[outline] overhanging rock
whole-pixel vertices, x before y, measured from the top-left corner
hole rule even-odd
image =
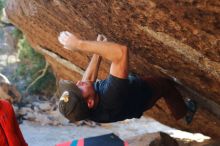
[[[74,64],[83,70],[85,69],[89,61],[89,54],[78,52],[71,52],[64,50],[58,42],[57,37],[60,31],[66,30],[74,33],[81,38],[86,39],[95,40],[98,33],[105,34],[109,40],[127,45],[130,50],[130,63],[131,71],[142,75],[147,74],[171,77],[181,85],[180,88],[184,95],[194,98],[198,101],[200,108],[192,125],[186,126],[179,122],[174,121],[170,116],[162,100],[160,101],[155,108],[149,111],[149,114],[158,120],[169,125],[182,129],[194,132],[201,132],[216,138],[220,136],[220,122],[219,118],[220,108],[220,35],[220,1],[216,0],[211,1],[153,0],[146,1],[142,0],[138,1],[132,0],[110,1],[90,0],[7,0],[7,4],[6,11],[11,22],[23,31],[34,49],[39,46]],[[80,79],[81,75],[65,66],[54,58],[45,54],[46,59],[51,63],[58,77],[75,80]],[[109,62],[105,61],[101,64],[99,78],[103,78],[108,74],[109,68]]]

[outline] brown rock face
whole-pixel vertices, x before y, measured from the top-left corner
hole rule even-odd
[[[53,67],[58,77],[75,80],[80,79],[80,75],[81,71],[72,66],[65,65],[65,60],[68,60],[70,64],[74,64],[84,70],[89,62],[89,55],[81,52],[71,52],[63,50],[57,39],[59,32],[65,30],[75,33],[81,38],[86,39],[95,40],[98,33],[105,34],[109,40],[127,45],[130,50],[130,65],[131,71],[142,75],[147,74],[168,76],[174,78],[181,85],[180,88],[184,95],[194,98],[198,101],[200,108],[193,123],[189,126],[183,124],[172,119],[163,102],[159,102],[148,114],[162,122],[175,127],[195,132],[201,132],[216,138],[220,137],[220,73],[220,0],[206,0],[200,1],[192,0],[188,1],[184,0],[141,0],[137,1],[133,0],[114,0],[108,1],[92,0],[7,0],[7,4],[6,11],[11,22],[22,30],[34,48],[42,52]],[[109,66],[109,62],[105,61],[101,65],[99,77],[103,78],[108,74]],[[37,46],[40,46],[46,50],[50,55]]]

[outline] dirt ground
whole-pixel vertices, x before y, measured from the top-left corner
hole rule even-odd
[[[26,121],[22,124],[20,126],[21,128],[26,141],[29,145],[30,146],[54,146],[55,144],[73,140],[75,139],[89,137],[96,136],[109,133],[114,133],[123,139],[127,139],[131,137],[141,135],[147,133],[152,133],[160,131],[162,131],[172,136],[172,137],[191,140],[194,140],[198,142],[202,142],[204,140],[209,138],[201,134],[194,134],[174,129],[161,124],[154,120],[150,118],[147,118],[143,117],[140,119],[135,119],[127,120],[110,124],[104,124],[101,126],[94,127],[84,126],[78,126],[74,125],[70,126],[53,126],[45,125],[43,126],[39,124]]]

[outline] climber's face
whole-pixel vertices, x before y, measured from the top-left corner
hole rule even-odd
[[[89,81],[78,81],[76,84],[77,87],[82,91],[82,95],[85,100],[87,103],[89,108],[93,108],[94,106],[95,91],[93,86],[93,82]]]

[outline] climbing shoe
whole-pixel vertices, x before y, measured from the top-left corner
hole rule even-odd
[[[187,124],[190,124],[192,121],[195,114],[197,110],[197,105],[196,101],[195,101],[191,99],[187,99],[185,103],[186,103],[187,109],[187,113],[185,117],[185,120]]]

